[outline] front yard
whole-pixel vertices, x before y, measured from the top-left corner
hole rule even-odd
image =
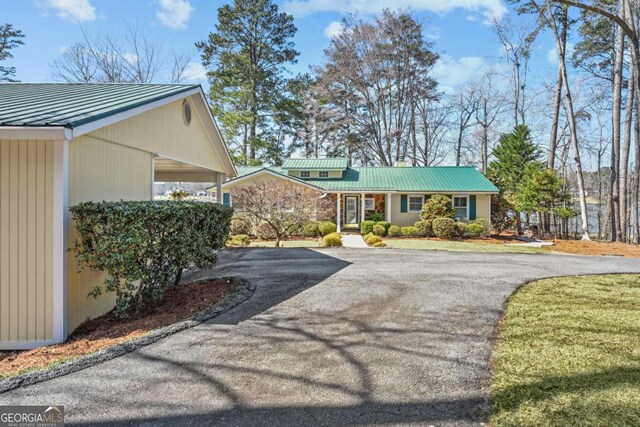
[[[454,251],[494,252],[505,253],[520,253],[541,254],[550,253],[546,249],[515,245],[510,245],[492,240],[463,241],[443,240],[437,240],[422,238],[417,239],[397,238],[385,238],[384,240],[388,247],[392,248],[405,249],[433,250]]]
[[[509,299],[507,309],[500,327],[494,362],[493,400],[494,406],[492,425],[497,426],[636,426],[640,425],[640,312],[640,275],[610,275],[557,278],[538,281],[524,286]]]

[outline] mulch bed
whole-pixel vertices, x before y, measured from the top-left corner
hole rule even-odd
[[[207,282],[199,282],[181,285],[168,291],[162,302],[143,313],[136,318],[128,321],[123,321],[116,318],[110,313],[82,324],[74,332],[64,343],[24,351],[0,352],[0,378],[11,376],[20,373],[44,367],[76,357],[95,352],[103,348],[121,343],[146,334],[155,329],[169,325],[188,318],[205,309],[214,305],[229,294],[231,287],[227,281],[220,279]]]
[[[554,240],[554,246],[545,247],[545,249],[566,253],[585,255],[611,255],[627,257],[633,257],[640,258],[640,246],[636,245],[613,242],[585,241],[575,240]]]

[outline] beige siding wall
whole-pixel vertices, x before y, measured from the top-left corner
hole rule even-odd
[[[192,107],[193,117],[191,124],[187,126],[183,120],[182,111],[182,100],[180,100],[138,115],[130,119],[93,131],[89,135],[97,138],[135,148],[152,153],[157,153],[162,156],[219,171],[225,170],[222,162],[211,143],[196,109]]]
[[[53,336],[53,197],[54,141],[14,141],[0,140],[0,342],[50,340]]]
[[[80,137],[70,142],[69,149],[69,205],[72,206],[85,201],[147,200],[151,198],[152,157],[151,153],[86,137]],[[104,314],[112,308],[115,300],[114,294],[103,295],[97,299],[87,296],[90,290],[104,281],[104,273],[85,270],[79,273],[75,259],[70,252],[68,259],[67,315],[69,334],[85,320]],[[70,246],[77,237],[75,229],[70,223],[68,239]]]
[[[490,204],[491,196],[486,194],[480,194],[476,196],[476,219],[484,219],[491,220],[490,211],[491,206]]]
[[[343,171],[341,170],[329,170],[329,178],[335,179],[338,178],[342,178]],[[310,175],[309,178],[319,178],[319,171],[317,170],[311,170],[309,171]],[[291,170],[287,171],[289,175],[296,177],[300,177],[300,170]]]
[[[400,211],[401,198],[401,194],[392,194],[391,199],[392,203],[391,220],[392,225],[405,226],[412,226],[419,218],[419,212],[408,212],[404,213]],[[482,194],[478,194],[476,197],[476,218],[482,218],[490,220],[490,195]]]

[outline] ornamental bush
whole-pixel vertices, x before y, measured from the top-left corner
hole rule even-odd
[[[379,221],[375,224],[378,225],[383,226],[385,228],[385,232],[389,231],[388,230],[391,225],[389,222],[385,221]]]
[[[253,225],[250,219],[246,217],[242,216],[243,217],[235,217],[231,220],[230,229],[230,233],[233,235],[253,235]]]
[[[322,242],[322,246],[325,247],[338,247],[342,246],[342,242],[340,233],[335,232],[327,234],[323,237]]]
[[[382,238],[380,236],[374,235],[369,235],[365,240],[365,241],[369,246],[373,246],[377,243],[382,242]]]
[[[362,235],[366,235],[373,232],[373,227],[375,224],[375,222],[373,221],[363,221],[361,224],[361,233]]]
[[[272,240],[276,239],[276,234],[273,228],[268,222],[262,221],[256,226],[255,230],[255,234],[259,239],[264,240]]]
[[[322,236],[326,236],[333,233],[337,232],[337,228],[336,224],[330,221],[324,221],[319,223],[319,230]]]
[[[385,242],[384,241],[380,241],[375,243],[372,245],[375,247],[385,247],[387,246]]]
[[[239,235],[231,235],[227,241],[225,246],[238,247],[244,247],[249,245],[250,243],[250,237],[247,235],[241,234],[237,234]]]
[[[391,225],[393,226],[390,226],[388,232],[388,236],[393,237],[401,236],[402,235],[400,227],[395,225]]]
[[[97,297],[104,292],[116,294],[116,306],[113,313],[120,318],[127,318],[138,313],[152,303],[160,301],[167,289],[178,284],[183,270],[193,265],[199,268],[209,268],[215,264],[218,250],[223,248],[228,236],[233,209],[224,205],[192,201],[150,201],[123,202],[87,202],[71,207],[70,212],[79,235],[72,247],[80,268],[106,272],[108,276],[102,284],[97,284],[89,295]]]
[[[377,236],[383,236],[386,234],[386,230],[384,226],[377,224],[373,226],[373,234]]]
[[[374,222],[374,223],[381,222],[384,218],[384,217],[381,213],[375,212],[369,216],[368,220]]]
[[[437,194],[430,197],[423,205],[420,215],[420,220],[433,220],[440,217],[445,217],[453,219],[455,216],[455,210],[452,206],[451,198],[447,196],[439,194]]]
[[[418,236],[418,229],[414,226],[407,226],[405,227],[401,227],[401,232],[403,236],[411,237],[415,237]]]
[[[466,233],[469,237],[476,238],[483,237],[483,235],[485,231],[485,229],[482,224],[474,223],[472,223],[467,225],[466,229]]]
[[[465,235],[467,227],[467,223],[463,222],[455,222],[455,236],[458,237],[462,237]]]
[[[455,222],[452,218],[444,217],[433,219],[432,224],[433,232],[436,237],[448,239],[452,238],[456,232],[456,227]]]
[[[310,237],[316,237],[320,235],[319,224],[320,223],[316,221],[312,221],[304,224],[304,229],[305,235],[309,236]]]
[[[490,221],[486,219],[482,218],[472,220],[472,224],[478,224],[482,226],[483,227],[483,231],[480,237],[486,238],[490,236],[491,231],[492,227]]]
[[[419,236],[429,237],[433,235],[432,226],[432,221],[430,220],[420,220],[422,221],[417,221],[414,225],[414,227],[416,227]]]

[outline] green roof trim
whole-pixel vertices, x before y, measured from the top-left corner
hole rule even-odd
[[[129,84],[55,83],[2,83],[0,87],[0,126],[15,126],[28,127],[55,126],[73,128],[176,95],[196,89],[200,89],[200,85],[166,84]]]
[[[290,158],[283,161],[282,169],[289,170],[321,170],[338,169],[343,170],[348,167],[348,160],[345,158]]]
[[[324,179],[303,179],[304,182],[320,187],[329,192],[345,192],[349,191],[358,192],[364,191],[377,192],[420,192],[435,193],[440,192],[463,193],[497,193],[498,189],[480,172],[474,167],[469,166],[457,167],[440,166],[442,167],[361,167],[347,168],[344,172],[342,178]],[[244,166],[237,166],[238,177],[264,169],[287,176],[287,171],[284,167]]]

